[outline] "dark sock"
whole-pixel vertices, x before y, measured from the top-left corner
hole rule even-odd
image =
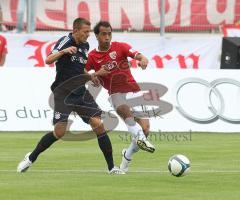
[[[40,153],[41,153],[51,146],[54,142],[58,140],[54,135],[53,132],[48,132],[50,133],[45,134],[41,139],[34,150],[33,151],[30,155],[29,158],[30,161],[34,162],[36,160]]]
[[[109,172],[114,166],[112,151],[112,147],[110,139],[105,131],[104,133],[98,136],[98,142],[99,146],[103,153],[108,166]]]

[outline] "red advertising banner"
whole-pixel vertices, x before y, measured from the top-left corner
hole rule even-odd
[[[84,17],[90,20],[93,25],[100,20],[106,20],[111,22],[113,29],[152,30],[158,30],[160,27],[160,0],[133,0],[129,1],[121,0],[73,0],[69,1],[65,0],[42,0],[37,2],[37,29],[57,29],[70,30],[72,27],[72,21],[77,17]],[[240,20],[240,0],[166,0],[165,17],[167,29],[174,30],[189,31],[210,30],[224,24],[233,24]],[[16,13],[18,0],[5,0],[0,2],[3,12],[3,20],[5,24],[12,25],[16,25]]]

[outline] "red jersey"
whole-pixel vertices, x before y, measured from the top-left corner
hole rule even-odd
[[[2,55],[5,54],[7,54],[7,43],[5,37],[4,37],[0,35],[0,61],[2,59]]]
[[[103,67],[109,70],[111,73],[105,76],[100,77],[102,86],[107,89],[109,94],[117,93],[121,93],[134,92],[140,91],[139,87],[132,75],[130,69],[130,64],[127,58],[129,57],[134,58],[138,52],[131,49],[130,45],[124,43],[116,42],[112,42],[109,50],[103,52],[96,49],[92,50],[88,55],[88,60],[86,66],[86,68],[88,71],[92,69],[97,72]]]

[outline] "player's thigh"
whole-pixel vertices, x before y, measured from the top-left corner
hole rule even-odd
[[[109,97],[109,99],[108,99],[112,107],[113,107],[116,111],[118,107],[122,105],[127,105],[127,101],[126,97],[127,93],[114,93],[113,95],[112,93]]]
[[[83,97],[79,96],[76,102],[76,104],[74,108],[74,110],[82,119],[85,123],[90,124],[90,119],[95,117],[97,118],[101,118],[102,111],[97,104],[91,94],[87,91],[86,91]]]
[[[125,119],[129,117],[133,117],[131,109],[128,105],[128,103],[126,97],[127,93],[115,93],[113,94],[109,97],[109,101],[111,105],[116,111],[121,118]]]
[[[135,118],[135,121],[141,126],[143,130],[145,135],[148,136],[149,134],[150,127],[150,123],[149,119],[141,118]]]
[[[123,105],[118,106],[116,110],[118,115],[123,119],[130,118],[128,117],[133,117],[132,111],[131,110],[129,106],[125,104]]]
[[[65,133],[67,126],[68,118],[72,111],[72,108],[64,103],[64,100],[61,98],[54,97],[54,112],[53,117],[54,133],[56,137],[61,138]]]

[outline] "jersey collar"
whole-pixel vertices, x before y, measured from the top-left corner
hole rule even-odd
[[[111,42],[109,47],[110,48],[105,51],[100,51],[99,48],[100,47],[98,47],[94,49],[98,52],[102,52],[102,53],[107,52],[111,49],[112,43],[113,42]]]

